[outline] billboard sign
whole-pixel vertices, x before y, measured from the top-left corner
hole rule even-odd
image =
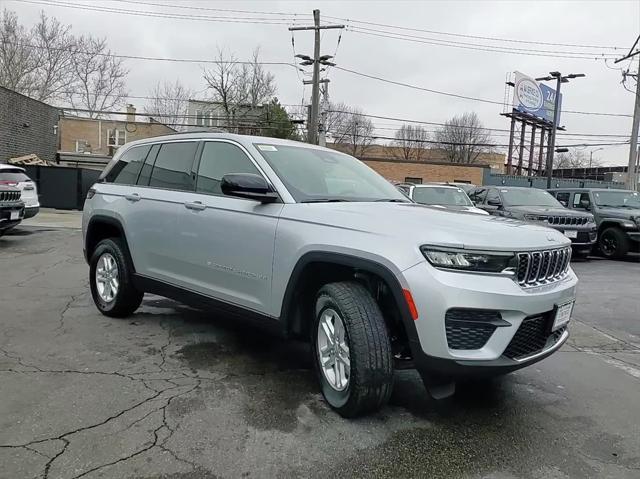
[[[534,79],[521,73],[516,71],[515,75],[513,103],[513,108],[520,112],[530,114],[550,123],[553,123],[553,119],[555,106],[555,97],[556,93],[554,89],[543,83],[539,83]],[[562,95],[560,95],[560,106],[562,101]]]

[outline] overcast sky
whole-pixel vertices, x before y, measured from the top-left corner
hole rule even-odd
[[[32,25],[41,10],[71,25],[76,34],[88,33],[106,38],[114,52],[120,54],[199,59],[213,57],[217,47],[224,47],[241,59],[248,59],[253,49],[259,45],[263,61],[293,61],[292,36],[287,24],[220,23],[204,19],[157,18],[116,13],[117,9],[219,17],[258,17],[281,21],[282,15],[235,13],[201,9],[227,9],[301,14],[294,23],[298,25],[308,24],[313,8],[320,8],[322,17],[338,17],[351,20],[327,20],[353,27],[343,32],[335,61],[342,67],[391,80],[431,89],[502,102],[505,92],[505,74],[517,70],[532,76],[546,75],[550,71],[557,70],[563,73],[585,73],[586,77],[563,85],[563,110],[632,114],[634,96],[620,85],[622,77],[619,67],[629,68],[630,62],[615,65],[610,61],[529,55],[537,50],[554,51],[556,55],[575,56],[575,52],[594,54],[625,54],[640,31],[640,1],[495,1],[440,2],[346,1],[191,1],[139,0],[161,6],[109,0],[65,0],[79,4],[109,6],[114,10],[108,13],[7,0],[1,0],[3,7],[16,11],[22,23]],[[369,114],[439,122],[468,111],[476,111],[486,127],[508,129],[509,121],[500,115],[503,106],[448,97],[364,78],[334,69],[329,71],[331,100],[360,107]],[[131,95],[145,95],[157,80],[179,80],[205,97],[202,64],[128,60],[128,87]],[[631,117],[613,117],[564,113],[561,121],[568,133],[628,135],[631,127]],[[310,99],[310,87],[303,87],[295,69],[285,66],[270,67],[276,77],[279,100],[285,104],[297,104]],[[487,40],[413,30],[398,30],[355,21],[392,25],[435,32],[525,41],[594,46],[589,48]],[[593,155],[609,164],[627,164],[628,146],[609,146]],[[294,34],[296,53],[313,54],[313,31]],[[353,31],[356,26],[414,36],[413,41],[379,37]],[[322,54],[335,54],[339,30],[325,30],[322,35]],[[587,137],[579,139],[558,139],[558,144],[614,142],[625,140],[618,137]],[[374,120],[378,136],[393,136],[393,130],[399,123],[387,120]],[[506,48],[509,52],[482,51],[456,47],[467,46],[454,42]],[[508,137],[498,131],[494,137],[495,143],[508,143]],[[421,43],[425,40],[444,42],[449,46]],[[130,100],[142,110],[144,100]],[[600,47],[621,47],[617,52]],[[178,6],[200,7],[199,11]],[[637,71],[637,59],[631,70]]]

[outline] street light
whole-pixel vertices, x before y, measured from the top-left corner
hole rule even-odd
[[[591,150],[590,153],[589,168],[593,167],[592,166],[593,153],[598,151],[606,149],[603,147],[593,150]]]
[[[564,76],[558,71],[549,72],[549,76],[536,78],[537,81],[550,81],[555,79],[557,83],[555,97],[554,108],[553,127],[549,141],[546,163],[547,165],[547,188],[551,188],[554,152],[557,128],[558,128],[560,103],[560,92],[562,83],[568,83],[570,78],[571,79],[583,77],[586,75],[578,72],[578,74],[574,73]]]

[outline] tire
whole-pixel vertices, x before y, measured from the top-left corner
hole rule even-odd
[[[377,411],[388,402],[393,386],[393,360],[390,342],[383,316],[377,304],[369,292],[361,284],[354,282],[341,282],[324,285],[319,291],[316,299],[314,324],[311,335],[313,360],[324,397],[330,406],[343,417],[350,418]],[[343,335],[349,366],[341,359],[345,354],[344,348],[326,346],[329,342],[324,340],[328,337],[322,325],[326,319],[333,317],[333,326],[337,325],[334,312],[344,327]],[[330,359],[327,355],[333,355],[333,363],[341,363],[343,367],[342,376],[348,378],[341,388],[336,386],[335,365],[332,370],[334,379],[331,384],[328,378],[332,373],[325,371],[321,363],[321,350],[325,350],[324,360]],[[334,330],[334,338],[340,334]],[[326,349],[334,349],[327,354]]]
[[[580,259],[587,260],[589,256],[591,253],[591,249],[574,249],[572,253],[572,257],[575,258]]]
[[[618,259],[623,258],[629,250],[630,244],[628,237],[622,230],[616,227],[609,227],[602,232],[599,239],[599,248],[602,255],[607,258]]]
[[[120,318],[129,316],[140,306],[143,296],[143,292],[137,290],[133,284],[133,271],[126,247],[120,238],[109,238],[99,242],[90,259],[90,288],[95,305],[101,313],[107,316]],[[113,262],[116,268],[109,271],[117,281],[117,288],[111,299],[105,299],[107,287],[99,284],[97,277],[97,271],[106,269],[104,261]],[[113,293],[112,283],[109,279],[103,280],[103,284],[109,284],[108,289]]]

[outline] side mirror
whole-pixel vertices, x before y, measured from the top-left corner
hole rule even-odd
[[[563,207],[567,208],[568,206],[568,202],[563,200],[559,200],[559,202]]]
[[[586,210],[590,210],[591,208],[590,201],[588,200],[580,200],[580,206]]]
[[[272,190],[264,178],[260,175],[244,173],[224,175],[221,181],[221,190],[225,195],[238,197],[255,200],[264,203],[270,203],[275,202],[278,198],[277,193]]]

